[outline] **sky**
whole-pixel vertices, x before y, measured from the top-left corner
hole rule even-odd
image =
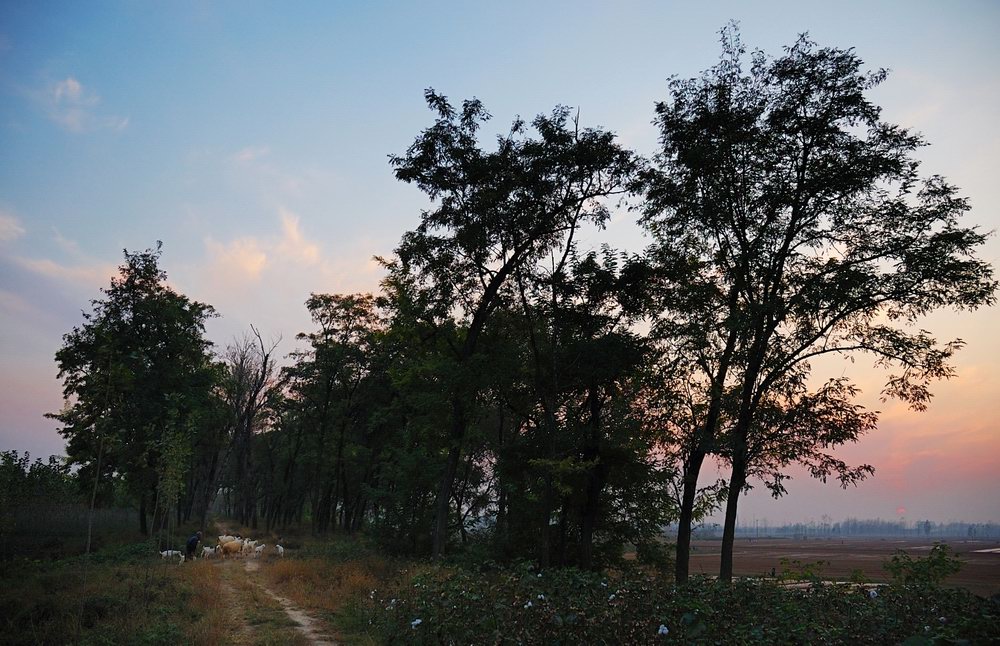
[[[206,332],[220,349],[253,324],[290,353],[297,333],[311,328],[304,304],[308,294],[376,291],[381,274],[375,255],[389,256],[404,232],[416,226],[426,201],[416,188],[394,181],[387,155],[402,153],[432,118],[422,98],[429,86],[457,101],[477,96],[494,116],[486,134],[503,132],[517,115],[529,118],[563,104],[579,109],[582,125],[610,128],[626,146],[648,156],[657,148],[652,106],[666,97],[667,78],[693,76],[718,61],[718,29],[737,19],[746,45],[776,55],[804,31],[822,46],[853,47],[870,68],[889,68],[889,79],[871,94],[887,121],[916,129],[932,144],[918,153],[924,174],[941,174],[961,188],[973,207],[965,223],[994,231],[1000,222],[996,153],[1000,148],[1000,4],[988,1],[810,2],[377,2],[19,2],[0,0],[0,450],[29,450],[35,457],[64,452],[55,422],[42,416],[63,406],[54,353],[123,261],[122,249],[143,250],[163,241],[162,265],[173,288],[218,309]],[[817,365],[819,376],[851,375],[863,388],[862,402],[882,412],[880,428],[837,455],[876,466],[875,477],[846,492],[795,472],[786,497],[774,502],[758,489],[741,504],[741,523],[876,517],[980,522],[1000,519],[1000,316],[995,306],[970,313],[937,312],[919,324],[944,340],[962,338],[967,345],[954,360],[959,376],[936,387],[930,410],[920,414],[877,397],[882,382],[864,361]],[[646,243],[632,213],[622,210],[599,238],[584,240],[638,252]],[[980,257],[998,266],[1000,242],[993,235]]]

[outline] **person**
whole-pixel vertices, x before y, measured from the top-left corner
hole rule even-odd
[[[202,531],[198,531],[188,539],[186,545],[186,560],[192,560],[195,556],[198,545],[202,537]]]

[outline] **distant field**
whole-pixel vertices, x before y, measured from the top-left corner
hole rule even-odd
[[[825,578],[847,579],[854,570],[860,569],[871,581],[888,581],[888,576],[881,566],[898,549],[906,550],[911,557],[918,557],[929,552],[935,540],[890,538],[882,539],[863,538],[837,539],[762,539],[737,539],[734,549],[734,574],[744,576],[770,575],[772,568],[778,573],[782,571],[781,558],[809,563],[821,560],[829,562],[819,573]],[[964,564],[962,571],[947,580],[947,585],[965,588],[979,595],[989,596],[1000,592],[1000,541],[950,539],[939,541],[948,544]],[[694,540],[693,545],[690,572],[714,576],[719,571],[721,540]],[[984,552],[979,550],[999,550],[994,552]]]

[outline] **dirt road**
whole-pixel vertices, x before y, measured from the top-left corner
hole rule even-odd
[[[280,643],[284,646],[332,646],[337,643],[326,626],[267,585],[266,579],[259,571],[269,563],[253,557],[231,557],[213,561],[213,567],[219,568],[231,625],[235,628],[231,634],[233,644],[240,646],[251,646]]]

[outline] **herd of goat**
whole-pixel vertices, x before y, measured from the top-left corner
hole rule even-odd
[[[246,539],[238,535],[220,535],[216,547],[203,546],[201,552],[201,558],[211,558],[217,555],[224,559],[227,555],[238,556],[251,556],[258,559],[263,554],[267,545],[256,540]],[[166,550],[160,552],[161,559],[179,558],[179,562],[183,563],[186,558],[185,554],[177,550]],[[284,547],[278,543],[274,550],[280,558],[284,556]]]

